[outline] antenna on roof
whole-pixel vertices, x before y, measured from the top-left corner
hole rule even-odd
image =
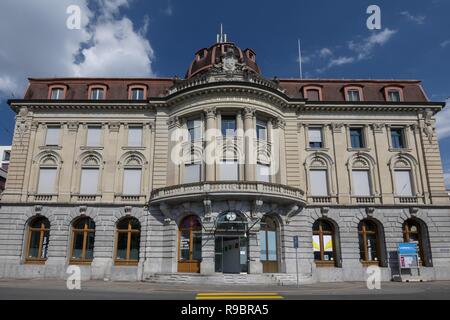
[[[220,34],[217,34],[217,41],[215,42],[219,43],[222,43],[227,42],[227,35],[223,33],[223,25],[221,22],[220,27]]]
[[[302,62],[301,45],[300,39],[298,39],[298,55],[299,67],[300,79],[303,79]]]

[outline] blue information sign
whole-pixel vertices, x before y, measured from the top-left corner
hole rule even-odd
[[[299,247],[298,236],[293,236],[293,238],[294,248],[298,248]]]
[[[398,252],[399,264],[400,269],[406,269],[419,268],[418,252],[416,243],[399,243],[397,248]]]

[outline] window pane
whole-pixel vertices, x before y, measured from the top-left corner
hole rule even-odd
[[[130,254],[130,260],[139,260],[139,254],[140,238],[140,234],[138,233],[132,233],[131,237]]]
[[[395,90],[391,90],[393,91],[389,91],[388,94],[389,101],[394,102],[399,102],[400,100],[400,95],[399,91]]]
[[[142,127],[129,127],[128,130],[128,146],[137,147],[143,146],[142,145]]]
[[[200,173],[201,165],[199,164],[187,164],[185,165],[184,178],[184,183],[192,183],[199,182],[201,177],[201,171]]]
[[[404,148],[404,141],[403,130],[400,128],[393,128],[391,129],[391,133],[392,147],[395,148]]]
[[[324,260],[327,261],[333,261],[333,246],[332,235],[323,235],[324,254]]]
[[[101,127],[88,127],[87,136],[87,146],[95,147],[101,145]]]
[[[197,231],[193,231],[193,259],[199,261],[201,260],[202,256],[202,235],[201,230]]]
[[[124,195],[140,195],[141,193],[141,169],[125,169],[124,171],[123,192]]]
[[[257,138],[259,140],[267,140],[267,124],[266,122],[261,120],[257,120],[257,124],[256,128]]]
[[[358,90],[349,90],[348,93],[348,100],[351,101],[360,101],[360,97],[359,92]]]
[[[239,180],[238,177],[238,162],[236,161],[221,161],[220,164],[220,180],[227,181],[235,181]]]
[[[353,186],[352,191],[353,189],[353,195],[358,196],[371,196],[371,193],[369,179],[369,171],[365,170],[353,170],[352,173]]]
[[[104,90],[100,88],[95,88],[97,89],[92,89],[91,93],[91,97],[90,98],[94,100],[100,100],[104,98]]]
[[[396,170],[395,172],[396,194],[396,195],[401,196],[411,196],[413,195],[412,191],[411,182],[411,172],[408,170]]]
[[[362,129],[360,128],[351,128],[350,131],[351,144],[352,148],[362,148],[364,147]]]
[[[320,236],[318,235],[313,235],[312,238],[312,242],[314,257],[315,260],[321,260],[320,249]]]
[[[82,169],[81,175],[80,192],[81,195],[94,195],[98,193],[98,187],[99,169],[95,168],[91,168],[87,169]]]
[[[46,141],[46,145],[59,145],[60,127],[59,127],[53,126],[55,127],[49,127],[47,128]]]
[[[267,254],[266,237],[266,231],[264,230],[262,231],[260,231],[260,260],[262,261],[266,261],[267,259]]]
[[[57,169],[55,168],[41,168],[39,174],[39,178],[38,191],[37,189],[38,194],[54,194],[56,191],[56,179]]]
[[[257,181],[268,182],[270,181],[270,167],[269,165],[261,164],[257,164],[257,175],[256,177]]]
[[[268,255],[268,260],[271,261],[277,261],[277,257],[276,238],[276,232],[274,231],[267,231],[267,235]]]
[[[86,254],[86,259],[93,259],[94,246],[95,234],[94,232],[89,232],[88,236],[87,237]]]
[[[311,170],[310,173],[310,177],[311,195],[316,196],[327,196],[328,194],[328,189],[327,184],[328,186],[327,177],[327,171],[325,170]]]
[[[317,101],[321,100],[318,98],[320,97],[319,92],[318,90],[307,90],[307,99],[311,101]]]
[[[140,100],[144,99],[144,90],[142,89],[132,89],[132,99],[135,100]]]
[[[40,239],[40,231],[31,231],[30,234],[30,243],[28,257],[31,258],[38,258],[39,245]]]
[[[62,99],[63,97],[63,89],[57,88],[53,89],[52,88],[51,95],[51,99],[53,100]]]
[[[192,120],[188,120],[187,122],[187,126],[189,134],[189,138],[191,141],[198,140],[202,138],[202,123],[201,119],[194,119]]]
[[[128,233],[126,232],[122,233],[118,233],[117,244],[117,248],[116,259],[125,260],[126,258],[127,243]]]
[[[236,118],[234,117],[228,117],[222,116],[221,127],[222,131],[222,135],[226,137],[234,137],[236,134]]]
[[[323,144],[322,137],[322,129],[320,128],[308,128],[308,130],[309,146],[312,148],[321,148]]]
[[[190,256],[190,230],[183,230],[181,231],[180,232],[180,242],[179,246],[180,254],[180,260],[189,260]]]
[[[369,261],[376,261],[378,260],[377,255],[377,246],[376,235],[372,234],[368,234],[367,237],[368,258]]]
[[[82,259],[83,239],[83,232],[76,232],[74,233],[73,244],[73,249],[72,258],[75,259]]]

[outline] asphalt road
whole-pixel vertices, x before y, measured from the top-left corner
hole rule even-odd
[[[70,300],[82,299],[93,300],[99,299],[116,300],[180,300],[203,299],[275,299],[279,300],[286,299],[308,300],[313,299],[376,300],[386,300],[397,299],[412,300],[416,299],[423,300],[433,299],[444,300],[450,300],[450,281],[443,281],[416,283],[401,283],[387,282],[381,284],[381,289],[369,290],[363,282],[324,283],[303,285],[299,288],[294,287],[258,286],[210,286],[206,285],[196,286],[164,284],[92,281],[81,282],[81,290],[68,290],[65,281],[47,280],[0,280],[0,300],[21,299],[47,299]]]

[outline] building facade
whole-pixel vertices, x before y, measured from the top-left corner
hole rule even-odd
[[[7,185],[1,201],[0,218],[0,278],[65,278],[68,265],[80,265],[84,279],[146,280],[165,275],[196,275],[202,276],[247,274],[255,279],[295,275],[297,264],[304,281],[365,280],[368,266],[379,265],[383,280],[391,280],[398,272],[396,249],[400,242],[417,242],[420,254],[421,276],[427,279],[450,279],[450,202],[444,186],[442,167],[435,129],[435,116],[444,103],[429,101],[419,81],[266,79],[262,76],[252,49],[242,50],[232,43],[219,42],[197,52],[184,78],[79,78],[31,79],[23,99],[10,100],[9,104],[17,114]],[[294,236],[298,236],[298,249],[294,249]]]

